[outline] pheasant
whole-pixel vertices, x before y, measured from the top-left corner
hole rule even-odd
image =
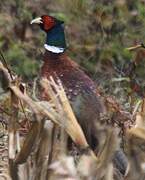
[[[100,117],[100,113],[105,113],[105,107],[99,96],[96,95],[96,87],[94,83],[78,66],[78,65],[69,58],[66,53],[66,44],[64,30],[63,22],[51,16],[43,15],[42,17],[31,20],[31,24],[35,23],[39,24],[40,28],[46,33],[47,37],[44,46],[46,50],[44,54],[44,63],[41,69],[41,76],[48,78],[51,76],[55,79],[58,77],[61,81],[63,85],[71,105],[78,121],[80,124],[83,130],[87,140],[90,146],[94,148],[96,146],[95,141],[96,138],[94,137],[96,133],[95,127],[95,123]],[[43,98],[47,98],[44,93]]]
[[[105,113],[106,109],[103,101],[100,96],[96,92],[96,86],[94,82],[82,71],[76,63],[69,58],[66,52],[67,47],[66,46],[65,36],[64,31],[64,22],[57,19],[51,16],[45,15],[37,18],[31,21],[31,24],[38,24],[42,30],[46,33],[46,41],[44,45],[45,51],[43,59],[44,63],[41,69],[41,77],[49,78],[51,75],[54,79],[59,78],[62,83],[73,110],[78,121],[83,130],[87,140],[91,148],[95,149],[99,142],[96,136],[96,122],[98,122],[100,118],[100,115]],[[44,92],[43,96],[44,99],[48,99]]]

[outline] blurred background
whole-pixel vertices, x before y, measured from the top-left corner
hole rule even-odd
[[[71,58],[79,64],[82,68],[93,80],[97,82],[99,86],[103,89],[105,93],[113,95],[117,97],[121,103],[126,103],[126,108],[128,103],[127,99],[129,94],[133,89],[130,82],[130,78],[139,84],[141,89],[144,88],[145,80],[145,76],[144,49],[131,52],[125,49],[128,47],[144,41],[145,33],[145,0],[70,0],[72,1],[64,0],[31,0],[27,1],[21,0],[6,0],[4,1],[0,1],[0,48],[12,70],[22,77],[23,81],[31,83],[35,77],[37,77],[42,61],[42,54],[44,50],[43,46],[45,41],[45,34],[39,30],[38,26],[31,26],[30,21],[34,18],[43,14],[48,14],[57,17],[65,22],[65,28],[68,47],[68,53]],[[129,70],[135,58],[138,57],[138,52],[140,58],[136,67],[133,72]],[[143,96],[142,89],[141,92],[137,94],[137,97]]]

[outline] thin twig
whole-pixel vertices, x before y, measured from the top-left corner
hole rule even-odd
[[[5,66],[9,73],[12,80],[13,80],[12,72],[11,71],[7,63],[6,59],[5,59],[3,54],[1,50],[0,49],[0,54],[3,60]]]
[[[6,115],[11,116],[11,114],[5,110],[1,107],[0,106],[0,111],[3,113],[8,114]]]
[[[8,65],[6,60],[1,50],[0,49],[0,54],[2,58],[6,68],[7,69],[9,74],[11,78],[11,80],[14,80],[13,77],[11,70]],[[20,105],[24,114],[26,119],[28,120],[30,119],[28,119],[26,114],[22,103],[20,99]]]

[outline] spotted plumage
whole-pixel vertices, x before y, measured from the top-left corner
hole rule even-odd
[[[69,99],[74,111],[77,118],[84,131],[88,141],[91,146],[94,147],[95,142],[93,136],[95,136],[96,132],[94,123],[98,121],[99,119],[100,113],[104,113],[105,112],[105,108],[102,101],[101,100],[96,94],[96,87],[93,81],[81,70],[80,69],[77,64],[70,59],[66,54],[66,53],[55,54],[48,51],[46,51],[43,58],[44,62],[44,63],[41,69],[41,76],[44,77],[49,78],[51,75],[55,79],[59,78],[61,81],[65,89],[68,99]],[[48,98],[46,94],[42,92],[43,99],[47,99]]]

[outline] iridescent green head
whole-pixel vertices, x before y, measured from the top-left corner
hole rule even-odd
[[[44,31],[46,32],[47,36],[45,45],[48,45],[49,46],[61,48],[65,50],[66,48],[66,44],[64,30],[64,22],[57,19],[51,16],[45,15],[42,16],[37,18],[36,18],[30,22],[32,23],[30,24],[39,24],[40,28]]]

